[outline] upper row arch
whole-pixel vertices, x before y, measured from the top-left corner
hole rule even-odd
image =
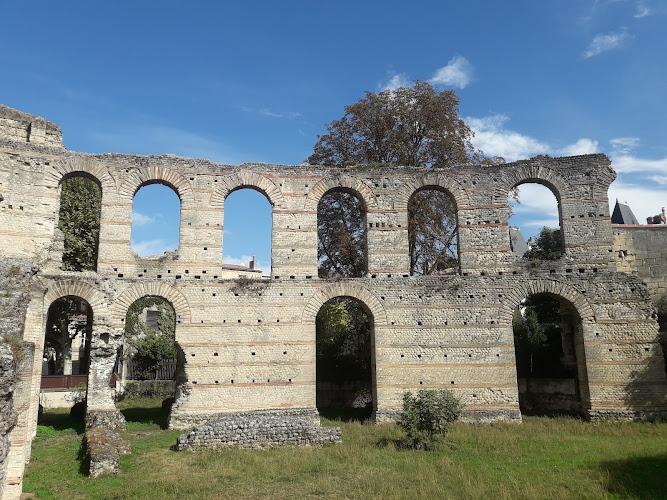
[[[494,192],[494,203],[503,204],[507,202],[508,193],[515,187],[527,183],[535,183],[543,185],[552,191],[558,202],[560,204],[563,199],[572,199],[574,196],[569,185],[561,175],[553,169],[548,167],[535,165],[525,165],[512,167],[502,171],[501,181],[496,184]]]
[[[93,178],[101,187],[104,192],[115,192],[117,185],[115,180],[111,175],[106,167],[101,163],[85,157],[71,157],[55,162],[45,175],[45,182],[48,187],[57,188],[66,178],[80,174]]]
[[[237,190],[245,188],[253,189],[263,194],[275,210],[283,207],[285,203],[281,189],[270,178],[263,174],[245,169],[240,172],[224,176],[220,180],[219,185],[211,196],[210,206],[224,209],[224,204],[228,195]]]

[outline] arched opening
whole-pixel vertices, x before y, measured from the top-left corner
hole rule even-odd
[[[446,274],[457,274],[459,269],[458,248],[458,227],[456,209],[456,204],[450,193],[438,187],[427,187],[415,192],[410,198],[408,204],[408,235],[410,259],[410,275]]]
[[[365,419],[371,417],[375,406],[374,333],[373,315],[362,302],[350,297],[335,297],[323,304],[316,317],[316,404],[319,412],[325,416]]]
[[[167,399],[174,396],[175,382],[184,362],[175,342],[176,315],[172,304],[161,296],[144,296],[130,304],[125,319],[125,333],[121,356],[121,365],[119,369],[121,381],[121,390],[124,397],[147,397]]]
[[[577,415],[583,413],[581,380],[585,380],[583,353],[583,330],[581,317],[570,302],[560,297],[547,293],[528,295],[515,309],[512,323],[513,328],[518,380],[520,410],[526,414],[570,414]]]
[[[271,267],[272,206],[268,199],[263,193],[251,188],[242,188],[234,191],[226,197],[224,207],[223,236],[223,272],[230,273],[229,277],[235,278],[239,276],[252,277],[260,277],[264,275],[270,275]]]
[[[75,403],[84,400],[90,361],[90,352],[93,318],[93,311],[87,301],[77,296],[65,296],[54,301],[48,309],[42,361],[42,369],[40,397],[40,405],[45,409],[71,406]]]
[[[58,228],[62,231],[64,239],[64,246],[62,260],[62,269],[68,271],[96,271],[97,263],[99,240],[102,190],[99,182],[93,177],[83,173],[76,173],[65,178],[60,185],[60,202],[58,222]]]
[[[132,216],[131,245],[132,250],[142,257],[161,254],[165,252],[177,250],[179,246],[180,216],[180,199],[175,189],[168,185],[153,183],[141,187],[136,193],[133,200]]]
[[[511,251],[517,256],[538,260],[555,260],[563,254],[564,244],[561,228],[561,210],[559,198],[554,188],[534,182],[524,182],[515,186],[508,195],[508,204],[510,208],[509,231]]]
[[[360,196],[356,192],[342,188],[329,190],[323,195],[318,204],[317,211],[318,246],[318,275],[323,278],[330,277],[363,277],[367,271],[366,214],[366,208]]]

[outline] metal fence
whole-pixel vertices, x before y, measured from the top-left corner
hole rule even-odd
[[[132,358],[130,358],[127,362],[126,380],[138,380],[142,379],[155,380],[173,380],[176,371],[177,361],[175,360],[170,360],[164,361],[154,369],[150,370],[148,374],[143,374]]]

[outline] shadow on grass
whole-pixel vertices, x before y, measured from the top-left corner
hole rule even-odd
[[[38,418],[38,425],[50,427],[57,431],[73,430],[78,434],[83,434],[85,430],[85,424],[81,418],[72,417],[69,413],[61,412],[53,412],[46,411]]]
[[[349,422],[357,421],[363,423],[372,418],[372,409],[362,408],[358,409],[354,408],[345,408],[341,409],[337,408],[318,408],[318,411],[321,417],[334,421]]]
[[[126,408],[121,410],[121,412],[124,416],[127,423],[134,422],[136,423],[157,425],[164,430],[168,428],[168,415],[160,406],[145,406],[141,407],[137,406],[137,407]]]
[[[601,463],[601,469],[609,473],[609,483],[607,488],[610,493],[619,495],[623,498],[649,499],[666,498],[667,492],[665,481],[667,477],[667,454],[657,456],[632,458],[628,459]]]

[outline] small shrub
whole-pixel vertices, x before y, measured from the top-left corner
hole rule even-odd
[[[409,391],[404,394],[403,401],[403,413],[398,423],[399,427],[404,430],[414,449],[432,449],[435,442],[439,436],[444,436],[449,429],[452,422],[458,419],[462,406],[460,402],[450,390],[429,390],[425,389],[418,392],[416,396]]]

